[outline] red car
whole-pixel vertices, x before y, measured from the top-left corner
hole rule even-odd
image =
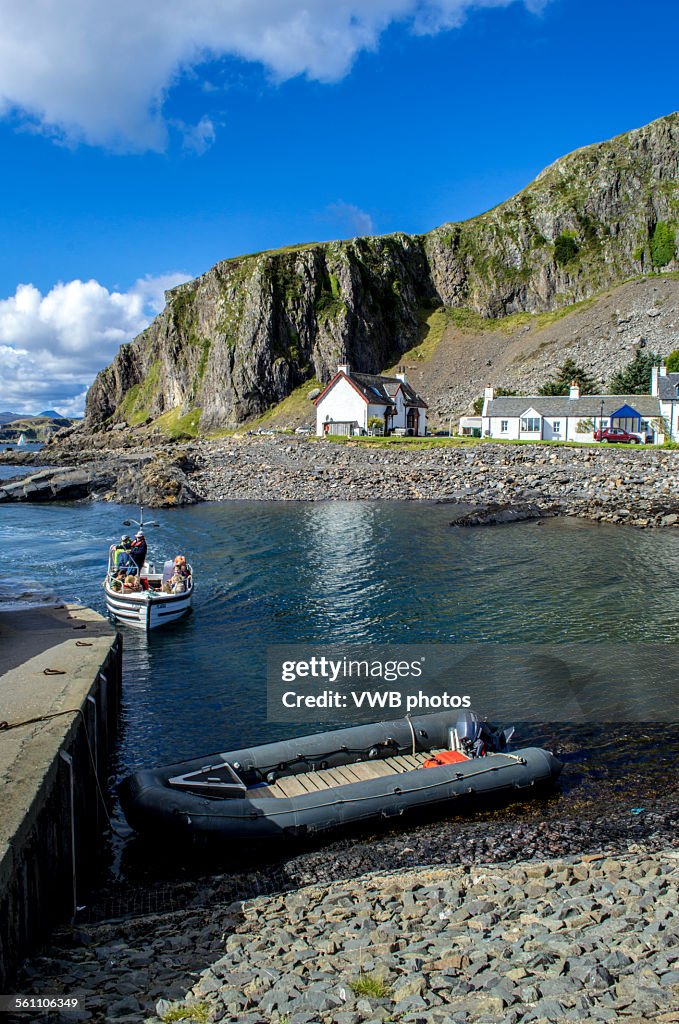
[[[611,427],[595,430],[593,436],[595,441],[599,441],[613,443],[624,443],[639,444],[643,443],[642,437],[636,434],[630,433],[621,428]]]

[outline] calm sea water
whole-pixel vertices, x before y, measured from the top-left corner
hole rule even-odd
[[[679,619],[679,534],[600,526],[575,520],[551,520],[492,529],[451,530],[451,507],[431,504],[231,502],[152,513],[162,526],[148,532],[157,561],[183,550],[195,567],[197,583],[193,614],[179,625],[147,636],[124,628],[124,719],[118,759],[118,773],[289,734],[291,727],[265,723],[266,648],[276,643],[350,643],[636,641],[676,642]],[[0,506],[0,605],[18,592],[30,601],[51,594],[105,611],[101,583],[109,544],[123,533],[122,519],[139,514],[135,508],[99,503]]]

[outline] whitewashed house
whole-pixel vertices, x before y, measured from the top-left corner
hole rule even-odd
[[[668,373],[665,366],[653,367],[651,386],[651,393],[658,398],[660,409],[660,415],[669,430],[669,435],[664,436],[666,440],[679,441],[679,373]]]
[[[492,386],[485,387],[482,415],[482,434],[486,437],[510,440],[547,440],[593,442],[594,431],[608,426],[617,427],[660,443],[664,440],[659,422],[660,404],[657,395],[581,395],[578,385],[571,385],[569,396],[495,396]]]
[[[318,436],[333,435],[352,436],[368,432],[370,421],[380,418],[384,434],[401,433],[411,436],[424,436],[426,432],[426,420],[427,404],[408,383],[405,372],[401,371],[393,377],[388,377],[354,372],[348,364],[340,364],[335,375],[314,402],[316,409],[316,432]]]

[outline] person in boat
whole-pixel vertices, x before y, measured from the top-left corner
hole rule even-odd
[[[177,555],[174,560],[174,572],[175,576],[179,576],[184,579],[188,578],[189,574],[186,559],[184,555]]]
[[[163,585],[163,593],[176,594],[185,592],[187,588],[187,581],[188,577],[181,574],[175,571],[174,575],[167,580]]]
[[[187,588],[187,583],[188,575],[184,575],[176,571],[175,575],[171,578],[172,592],[176,594],[185,592]]]
[[[133,571],[136,572],[137,568],[131,556],[131,552],[132,542],[129,536],[123,535],[120,541],[112,550],[111,561],[113,570],[117,575],[124,569],[126,574]]]
[[[131,542],[130,555],[137,568],[141,573],[146,557],[148,548],[143,531],[139,530],[136,535],[134,541]]]
[[[138,592],[142,590],[139,578],[135,572],[125,576],[124,585],[124,590],[130,592]]]

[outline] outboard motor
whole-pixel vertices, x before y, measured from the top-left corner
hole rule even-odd
[[[466,711],[458,717],[455,728],[455,731],[461,751],[468,756],[473,756],[473,752],[480,730],[481,724],[481,720],[475,712],[471,711]]]
[[[498,752],[504,750],[515,732],[513,727],[502,730],[485,722],[474,711],[465,711],[456,722],[455,730],[460,750],[470,757],[479,757],[489,752]]]

